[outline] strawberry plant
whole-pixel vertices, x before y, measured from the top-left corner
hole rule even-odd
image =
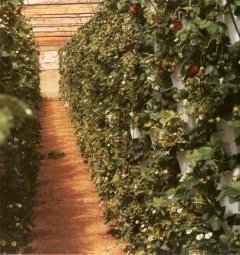
[[[224,130],[219,130],[219,122],[223,120],[239,129],[239,42],[231,43],[223,17],[234,13],[238,15],[238,1],[229,1],[225,6],[216,1],[182,1],[172,0],[166,1],[142,0],[122,1],[104,0],[97,15],[80,30],[60,52],[61,97],[69,106],[81,150],[88,160],[92,170],[92,174],[106,207],[105,216],[115,229],[116,235],[129,244],[128,251],[133,254],[238,254],[240,249],[238,225],[240,225],[239,214],[225,215],[225,209],[220,200],[228,196],[235,202],[239,200],[239,175],[234,177],[230,185],[222,186],[222,178],[228,173],[232,173],[240,166],[239,154],[230,155],[226,152],[223,141]],[[191,171],[183,172],[179,163],[179,153],[185,153]],[[179,110],[182,106],[180,102],[185,102],[186,116],[194,122],[191,127]],[[177,87],[173,80],[174,74],[181,82],[181,86]]]
[[[40,98],[38,52],[35,45],[32,29],[28,24],[26,20],[21,14],[21,10],[23,6],[23,1],[9,0],[0,3],[0,147],[0,176],[1,188],[0,193],[1,197],[0,202],[1,209],[0,214],[0,223],[1,227],[0,236],[0,248],[2,253],[16,253],[22,246],[26,244],[28,235],[32,228],[32,214],[33,198],[35,190],[35,180],[37,175],[39,158],[38,151],[40,137],[39,128],[39,123],[37,119]]]

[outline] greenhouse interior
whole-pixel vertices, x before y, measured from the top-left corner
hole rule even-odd
[[[240,0],[4,0],[0,0],[0,246],[1,254],[152,255],[221,255],[240,254]]]

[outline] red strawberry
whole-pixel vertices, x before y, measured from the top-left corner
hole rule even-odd
[[[200,69],[200,67],[196,64],[194,64],[190,69],[188,73],[189,78],[190,77],[193,77],[197,75],[199,73]]]
[[[174,24],[174,28],[177,30],[181,30],[183,28],[183,24],[180,22],[178,22]]]
[[[135,14],[137,12],[138,8],[137,4],[132,4],[129,9],[129,12],[133,14]]]

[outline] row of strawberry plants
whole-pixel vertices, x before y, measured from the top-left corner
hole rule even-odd
[[[239,174],[233,175],[240,166],[239,154],[228,154],[223,142],[226,133],[219,127],[222,121],[238,131],[240,117],[239,60],[240,46],[238,42],[231,44],[224,19],[227,15],[233,18],[239,15],[239,0],[233,0],[223,4],[218,1],[172,0],[165,1],[145,0],[105,0],[101,5],[97,15],[79,31],[67,45],[60,51],[61,95],[72,116],[81,150],[88,160],[92,170],[92,174],[106,208],[105,216],[115,229],[114,233],[129,244],[129,252],[135,254],[217,254],[240,253],[239,233],[240,217],[236,212],[227,215],[222,201],[228,197],[233,202],[240,202],[240,188]],[[186,157],[190,165],[190,171],[181,170],[179,155]],[[224,182],[224,176],[231,176],[231,182]],[[181,80],[181,86],[176,86],[174,79]],[[187,112],[178,111],[183,106]],[[239,137],[234,143],[239,144]],[[186,102],[181,107],[180,102]]]
[[[26,19],[21,13],[23,6],[23,0],[9,0],[0,2],[0,147],[0,175],[1,187],[0,192],[1,197],[0,202],[1,208],[0,227],[1,225],[0,238],[0,245],[1,253],[14,253],[18,251],[20,247],[26,244],[28,235],[32,228],[32,213],[33,199],[35,191],[35,182],[38,170],[39,157],[38,152],[40,137],[40,126],[37,118],[40,100],[39,77],[39,67],[38,60],[39,54],[35,44],[32,30]]]

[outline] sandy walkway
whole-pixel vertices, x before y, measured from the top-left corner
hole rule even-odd
[[[94,185],[91,180],[87,165],[81,157],[74,137],[69,118],[61,102],[54,100],[43,100],[41,108],[41,117],[43,146],[42,153],[46,154],[52,151],[59,151],[67,154],[61,159],[46,159],[42,161],[37,187],[37,205],[35,209],[35,227],[33,233],[31,245],[35,254],[55,254],[110,255],[118,255],[123,254],[121,247],[113,237],[107,233],[109,229],[104,223],[101,207],[98,206],[100,202]]]

